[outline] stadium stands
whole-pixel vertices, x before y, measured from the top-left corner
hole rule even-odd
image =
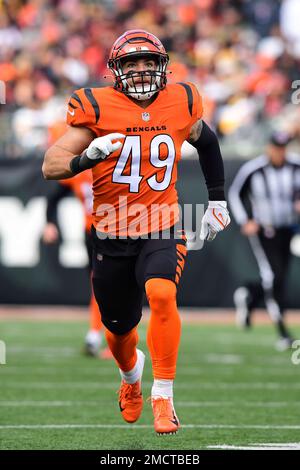
[[[222,141],[225,156],[247,158],[255,155],[263,145],[270,129],[279,127],[286,127],[297,135],[300,131],[299,108],[291,102],[292,95],[297,100],[297,89],[292,88],[293,81],[297,79],[299,68],[300,46],[299,32],[291,18],[297,18],[299,2],[291,0],[280,1],[276,0],[193,0],[186,2],[163,0],[146,1],[142,0],[81,1],[77,0],[15,0],[1,3],[0,61],[0,79],[6,83],[6,104],[1,106],[0,117],[1,140],[0,157],[20,157],[34,153],[40,155],[47,146],[62,130],[65,100],[72,90],[82,87],[109,84],[111,80],[102,78],[107,73],[106,64],[108,50],[115,37],[124,31],[138,26],[156,33],[171,53],[170,80],[190,80],[196,83],[205,97],[205,118],[217,129]]]

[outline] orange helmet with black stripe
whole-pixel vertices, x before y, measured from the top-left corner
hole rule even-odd
[[[166,70],[169,58],[161,41],[155,35],[143,30],[130,30],[120,36],[113,45],[109,55],[108,68],[113,72],[115,80],[114,86],[117,90],[140,100],[148,99],[160,90],[162,90],[166,85],[167,80],[166,75]],[[128,60],[143,57],[148,57],[156,61],[156,69],[151,71],[131,71],[124,74],[123,67],[124,62]],[[128,82],[129,77],[131,79],[132,87]],[[151,79],[149,84],[149,76]]]

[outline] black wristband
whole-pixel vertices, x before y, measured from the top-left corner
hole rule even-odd
[[[75,156],[71,161],[70,164],[70,168],[71,172],[75,175],[81,172],[91,168],[95,166],[100,161],[98,160],[94,160],[90,159],[86,156],[86,152],[83,152],[83,154],[79,156]]]
[[[225,195],[224,187],[222,186],[218,187],[212,188],[208,188],[208,197],[209,201],[224,201],[226,200]]]
[[[81,170],[79,165],[81,156],[75,156],[70,162],[70,169],[72,173],[73,174],[75,175],[81,172],[83,170]]]

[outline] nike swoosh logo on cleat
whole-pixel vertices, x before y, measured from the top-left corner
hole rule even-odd
[[[179,422],[178,424],[178,421],[175,416],[173,412],[173,420],[170,420],[172,423],[178,426]]]
[[[126,409],[124,408],[122,408],[121,403],[120,401],[119,403],[119,407],[121,412],[122,412]]]

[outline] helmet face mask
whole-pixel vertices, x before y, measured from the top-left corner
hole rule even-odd
[[[146,100],[152,97],[156,93],[161,90],[166,86],[166,70],[169,59],[167,54],[161,42],[154,35],[141,30],[133,30],[125,33],[117,39],[112,48],[108,64],[108,68],[113,72],[115,79],[114,88],[119,91],[138,100]],[[139,71],[124,71],[124,64],[129,60],[135,61],[139,59],[147,59],[155,61],[156,65],[155,69]]]

